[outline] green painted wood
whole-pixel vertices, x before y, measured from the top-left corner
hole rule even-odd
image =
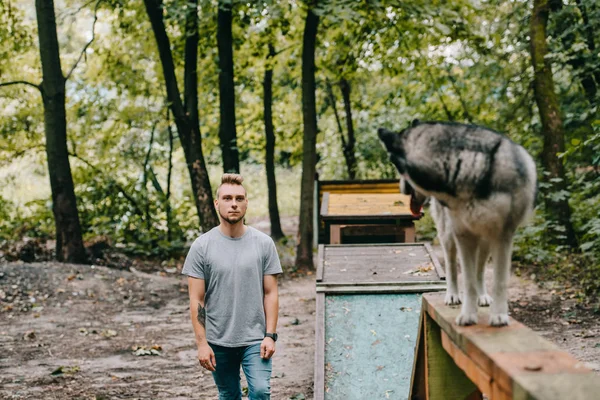
[[[327,294],[325,298],[325,399],[363,400],[368,399],[408,399],[410,382],[421,308],[421,294],[399,294],[335,295]]]
[[[442,346],[440,327],[433,321],[429,315],[425,314],[426,356],[426,381],[428,395],[429,399],[460,400],[464,399],[478,389],[473,383],[455,363]]]

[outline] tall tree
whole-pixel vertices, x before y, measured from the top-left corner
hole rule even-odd
[[[555,11],[556,28],[559,34],[563,47],[566,51],[572,51],[572,49],[576,49],[571,56],[567,58],[567,62],[573,69],[574,75],[578,77],[587,99],[592,107],[596,103],[597,85],[594,76],[596,74],[596,79],[600,79],[600,72],[594,71],[598,68],[590,68],[590,59],[595,58],[595,44],[593,38],[590,40],[588,32],[592,27],[589,22],[584,5],[578,0],[579,14],[573,7],[565,8],[562,1],[553,1],[549,6],[551,11]],[[580,27],[590,52],[583,51],[576,43],[578,37],[577,33],[578,29],[571,29],[574,26]],[[580,13],[583,20],[583,25],[581,26],[579,20]]]
[[[235,110],[235,95],[232,27],[232,0],[220,0],[218,6],[218,17],[217,36],[218,52],[219,56],[220,120],[219,130],[220,144],[222,152],[223,166],[225,172],[232,172],[239,173],[240,169],[239,164],[239,153],[237,145],[236,123]]]
[[[74,187],[68,155],[67,142],[67,128],[65,104],[65,78],[62,72],[53,0],[35,0],[36,12],[38,27],[39,45],[43,79],[40,85],[44,107],[44,111],[47,160],[51,186],[56,232],[56,252],[58,260],[62,261],[82,263],[88,260],[84,249]]]
[[[342,134],[343,153],[346,161],[349,179],[354,180],[356,177],[357,169],[356,158],[354,153],[356,140],[355,137],[354,126],[352,116],[351,99],[350,101],[351,88],[350,84],[346,78],[342,77],[339,83],[343,98],[346,117],[347,135],[347,141]]]
[[[272,108],[273,96],[272,84],[273,76],[273,64],[276,53],[273,44],[269,41],[268,48],[267,65],[265,69],[263,84],[264,119],[266,140],[266,149],[265,161],[268,192],[268,203],[271,228],[271,237],[276,240],[284,237],[280,221],[279,209],[277,202],[277,194],[274,161],[274,154],[276,138],[274,133]]]
[[[302,97],[304,130],[303,139],[303,153],[301,187],[299,227],[297,251],[295,266],[299,269],[314,269],[313,257],[314,209],[314,182],[316,170],[316,148],[317,128],[315,68],[315,55],[316,39],[319,21],[319,17],[313,9],[316,4],[313,3],[307,10],[303,40],[302,67]]]
[[[578,245],[571,220],[571,212],[568,202],[566,177],[562,160],[558,158],[558,154],[565,151],[563,123],[561,118],[558,99],[554,89],[554,85],[550,61],[546,57],[548,50],[546,31],[549,14],[549,0],[534,0],[530,29],[531,44],[530,42],[531,58],[534,71],[534,89],[536,101],[539,110],[544,138],[542,161],[544,169],[548,174],[546,178],[545,203],[547,215],[559,226],[555,235],[556,241],[574,248]]]
[[[197,0],[188,0],[188,12],[186,16],[185,37],[184,97],[185,103],[181,100],[170,43],[163,19],[163,9],[161,0],[144,0],[145,7],[150,20],[157,44],[167,91],[167,97],[184,153],[192,186],[192,190],[202,229],[206,231],[219,224],[214,206],[212,192],[203,154],[198,111],[197,73],[198,55],[198,33]]]
[[[44,109],[44,120],[46,141],[45,145],[52,196],[52,208],[55,221],[56,237],[56,256],[59,261],[82,263],[88,261],[83,244],[81,228],[69,159],[67,144],[67,127],[65,103],[65,82],[76,67],[77,63],[72,67],[68,75],[64,76],[62,71],[53,0],[36,0],[35,4],[38,28],[39,46],[42,69],[43,82],[39,85],[26,81],[3,82],[0,86],[7,86],[15,84],[24,84],[37,88],[41,92]]]

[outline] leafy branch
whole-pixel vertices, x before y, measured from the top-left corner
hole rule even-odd
[[[95,26],[98,19],[97,13],[99,7],[103,0],[97,0],[94,11],[94,20],[92,26],[92,37],[86,44],[83,48],[77,60],[74,64],[65,78],[65,80],[68,80],[76,68],[86,52],[88,48],[95,39]]]

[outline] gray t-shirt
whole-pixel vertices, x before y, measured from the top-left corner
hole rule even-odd
[[[206,338],[209,343],[227,347],[249,346],[263,340],[266,327],[263,301],[264,297],[263,280],[264,275],[272,275],[282,273],[280,261],[273,240],[265,234],[249,226],[240,238],[232,238],[225,235],[220,231],[219,227],[215,227],[195,240],[186,258],[182,273],[189,276],[205,280]]]

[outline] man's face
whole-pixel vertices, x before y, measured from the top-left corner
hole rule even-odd
[[[242,185],[223,184],[218,191],[218,197],[215,201],[215,205],[222,221],[226,221],[231,224],[235,224],[243,220],[247,209],[248,201],[245,190]]]

